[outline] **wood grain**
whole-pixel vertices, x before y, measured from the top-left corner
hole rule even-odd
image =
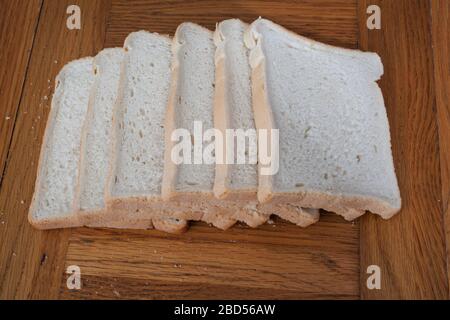
[[[143,29],[173,36],[178,25],[183,22],[188,21],[198,23],[214,31],[216,22],[230,18],[238,18],[249,23],[261,16],[272,20],[283,25],[291,30],[312,38],[332,44],[352,48],[357,46],[356,0],[331,0],[271,1],[251,0],[246,1],[234,0],[223,1],[201,0],[186,1],[174,0],[163,1],[155,0],[115,0],[112,4],[110,19],[106,40],[106,46],[122,46],[124,39],[130,32]]]
[[[0,298],[58,298],[68,238],[71,230],[41,231],[34,230],[27,221],[27,213],[33,191],[36,174],[38,157],[49,108],[50,100],[53,90],[53,82],[57,73],[64,64],[73,59],[94,54],[103,47],[106,19],[110,3],[106,1],[49,1],[45,0],[43,6],[31,55],[29,72],[27,74],[9,152],[8,164],[1,187],[0,200],[0,207],[2,223],[0,227],[1,250],[0,271]],[[66,8],[73,4],[79,5],[82,13],[81,30],[66,29]]]
[[[446,268],[445,243],[441,202],[441,186],[437,123],[435,115],[435,90],[430,29],[430,1],[374,1],[359,1],[360,33],[360,45],[362,49],[378,52],[383,62],[385,73],[380,82],[387,108],[390,125],[394,160],[403,202],[401,213],[387,221],[371,215],[364,216],[361,220],[360,238],[361,268],[361,298],[366,299],[392,298],[413,299],[444,299],[448,297],[448,286]],[[382,25],[380,30],[367,30],[366,25],[366,9],[369,4],[377,4],[381,9]],[[373,264],[380,266],[382,274],[381,278],[382,286],[381,290],[369,290],[366,286],[366,268]]]
[[[0,133],[0,185],[2,179],[17,112],[20,100],[23,85],[29,60],[30,53],[33,42],[42,2],[41,0],[15,2],[6,0],[0,1],[0,66],[0,95]]]
[[[224,232],[203,224],[194,224],[188,232],[182,235],[170,235],[155,231],[123,231],[79,229],[71,235],[67,256],[66,265],[79,265],[85,286],[79,291],[68,291],[64,280],[61,289],[63,298],[144,298],[149,299],[162,298],[171,299],[228,298],[241,299],[246,297],[271,299],[326,298],[336,297],[353,299],[358,297],[358,235],[354,232],[348,233],[348,224],[332,214],[323,217],[320,223],[305,230],[279,220],[274,225],[266,225],[256,229],[240,226]]]
[[[450,251],[448,246],[450,243],[450,145],[450,112],[449,97],[450,85],[449,40],[450,34],[449,30],[450,26],[448,19],[450,14],[450,2],[443,0],[431,0],[431,25],[433,50],[434,76],[436,95],[436,113],[438,124],[439,136],[442,194],[441,206],[443,211],[446,235],[447,251],[447,272],[449,280],[450,278],[450,268],[448,264],[450,257]],[[446,29],[448,32],[441,32]]]
[[[169,280],[158,281],[124,277],[114,278],[87,276],[83,278],[83,289],[79,291],[68,291],[65,287],[65,283],[62,284],[62,290],[61,299],[146,299],[150,300],[167,299],[177,299],[182,300],[189,296],[189,299],[198,300],[202,299],[207,300],[212,298],[229,300],[230,299],[262,299],[266,300],[271,299],[281,300],[304,299],[357,299],[356,295],[334,294],[321,293],[317,291],[305,293],[297,292],[285,289],[277,289],[257,288],[248,286],[234,286],[232,283],[223,285],[219,285],[207,283],[198,283],[184,282]]]

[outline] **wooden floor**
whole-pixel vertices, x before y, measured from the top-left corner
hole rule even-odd
[[[28,0],[16,1],[0,0],[0,298],[46,299],[123,298],[151,299],[168,298],[243,298],[290,299],[313,298],[366,299],[413,298],[447,299],[449,295],[448,266],[450,231],[450,109],[448,102],[450,83],[448,15],[450,11],[450,0],[364,0],[244,1],[108,0],[104,1]],[[172,35],[180,22],[193,21],[213,29],[217,21],[235,16],[249,22],[260,16],[264,16],[296,32],[330,44],[378,52],[382,59],[385,73],[380,82],[388,111],[395,165],[403,201],[402,212],[387,222],[368,214],[352,224],[332,214],[324,214],[319,223],[304,230],[279,220],[256,229],[238,225],[225,232],[195,222],[187,233],[180,235],[165,234],[157,231],[126,231],[81,228],[68,230],[36,231],[27,223],[27,214],[34,186],[38,156],[49,109],[55,75],[67,61],[94,54],[104,47],[121,46],[128,32],[144,29]],[[72,4],[79,4],[82,13],[81,30],[66,29],[66,8]],[[66,267],[77,264],[81,269],[82,290],[69,290],[66,286]],[[367,6],[377,4],[381,9],[381,30],[367,30]],[[366,285],[368,265],[378,265],[381,269],[381,290],[369,290]]]

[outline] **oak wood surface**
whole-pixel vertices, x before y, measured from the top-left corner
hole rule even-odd
[[[82,270],[85,286],[82,290],[70,292],[64,282],[61,287],[62,297],[67,298],[105,297],[138,298],[225,298],[244,298],[248,297],[272,299],[283,298],[287,299],[336,297],[358,299],[357,279],[359,266],[357,256],[358,245],[357,232],[349,233],[348,226],[331,215],[324,218],[320,224],[299,232],[298,227],[280,221],[255,229],[237,225],[227,232],[219,231],[203,223],[194,224],[185,235],[170,235],[155,231],[128,231],[78,229],[71,237],[65,265],[78,265]],[[129,280],[133,280],[131,287],[126,286]]]
[[[121,46],[129,32],[144,29],[173,36],[178,25],[183,22],[190,21],[200,24],[214,31],[216,22],[230,18],[238,18],[248,23],[261,16],[283,24],[286,28],[312,38],[332,44],[353,48],[357,46],[357,36],[358,32],[356,12],[356,0],[303,0],[299,1],[249,0],[244,1],[236,0],[222,1],[200,0],[185,1],[175,0],[162,1],[156,0],[116,0],[112,2],[105,46]]]
[[[442,43],[446,33],[436,34],[447,21],[447,15],[432,11],[445,6],[445,1],[355,1],[339,0],[221,1],[205,0],[185,1],[169,0],[55,1],[43,0],[32,45],[21,39],[20,44],[8,44],[8,50],[28,44],[32,50],[29,61],[15,77],[24,83],[23,88],[9,98],[16,117],[8,138],[1,130],[0,142],[9,140],[7,165],[0,191],[0,264],[0,298],[124,299],[202,299],[217,298],[311,299],[404,298],[448,298],[444,226],[444,201],[448,209],[448,180],[448,154],[441,147],[450,145],[448,131],[447,79],[441,67],[448,71],[448,54]],[[372,215],[350,224],[334,214],[324,214],[316,225],[303,229],[277,219],[257,229],[238,225],[224,232],[200,223],[193,223],[189,231],[181,235],[165,234],[155,230],[118,230],[78,228],[69,230],[36,231],[27,222],[27,212],[34,186],[39,150],[48,113],[55,75],[66,62],[79,57],[94,54],[104,47],[121,46],[128,33],[142,29],[173,35],[178,24],[184,21],[194,21],[212,29],[217,21],[235,16],[249,22],[262,15],[294,31],[320,41],[349,48],[360,48],[379,52],[386,72],[380,83],[386,103],[391,127],[394,158],[405,208],[396,217],[386,222]],[[379,4],[382,10],[382,30],[376,31],[365,30],[366,8],[369,3]],[[368,264],[379,264],[382,269],[382,290],[370,291],[365,288]],[[68,4],[79,4],[82,14],[82,30],[68,30],[65,26]],[[82,290],[67,290],[65,269],[71,265],[79,265],[82,273]],[[447,212],[447,234],[450,219]]]
[[[65,63],[76,58],[94,54],[103,47],[107,13],[109,9],[109,3],[104,1],[53,1],[44,0],[29,63],[29,70],[26,76],[20,105],[18,107],[14,131],[8,157],[8,162],[1,186],[0,201],[1,220],[0,233],[0,298],[58,298],[67,245],[71,230],[36,231],[27,221],[27,213],[33,191],[39,152],[47,117],[56,74]],[[66,9],[71,4],[78,4],[84,8],[82,16],[84,26],[79,30],[73,31],[66,28]]]
[[[1,183],[17,112],[29,60],[30,53],[34,38],[42,2],[41,0],[23,1],[17,3],[13,1],[0,0],[0,49],[0,87],[0,151],[0,185]],[[3,48],[9,48],[5,51]]]
[[[438,124],[441,173],[442,193],[441,205],[443,210],[447,249],[447,275],[450,271],[448,263],[450,256],[450,251],[448,246],[450,242],[450,146],[450,106],[449,102],[450,82],[450,70],[449,55],[450,35],[449,28],[450,2],[445,0],[432,0],[431,13],[431,26],[433,50],[433,56],[434,76],[436,95],[436,113]],[[447,32],[442,31],[447,30]]]

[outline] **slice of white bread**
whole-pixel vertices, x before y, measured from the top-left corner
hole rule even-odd
[[[203,138],[194,136],[194,121],[201,121],[203,132],[213,127],[213,108],[215,71],[214,56],[215,48],[212,32],[198,25],[191,23],[183,23],[177,28],[172,45],[173,56],[172,69],[172,83],[165,122],[165,160],[162,193],[163,199],[175,205],[172,211],[175,216],[191,220],[202,220],[224,229],[235,223],[234,219],[226,218],[220,211],[220,201],[216,201],[213,194],[213,190],[215,170],[215,164],[190,164],[182,163],[177,165],[172,159],[171,154],[176,142],[171,140],[172,132],[176,129],[185,129],[189,131],[193,140]]]
[[[251,70],[249,62],[248,51],[244,43],[244,33],[248,25],[237,19],[229,19],[218,24],[214,37],[217,48],[216,53],[215,122],[215,127],[220,130],[225,137],[225,129],[240,129],[245,131],[249,129],[255,129],[254,118],[252,107],[251,80]],[[305,227],[319,220],[319,210],[304,210],[296,206],[285,204],[276,205],[270,204],[258,204],[256,196],[258,185],[258,174],[256,165],[248,164],[217,164],[214,189],[216,197],[229,200],[234,204],[229,211],[235,219],[246,222],[250,226],[255,227],[265,222],[271,214],[275,214],[297,225]],[[247,143],[245,151],[247,157],[252,151]],[[234,161],[236,161],[239,150],[235,147]],[[222,153],[226,155],[226,147]]]
[[[248,25],[237,19],[230,19],[218,23],[214,35],[214,42],[216,46],[215,57],[216,74],[215,79],[214,114],[214,127],[221,131],[223,138],[227,137],[226,129],[237,129],[245,131],[255,129],[252,106],[251,85],[250,77],[251,73],[248,57],[248,50],[245,46],[243,36],[244,32]],[[249,148],[249,137],[246,142],[244,155],[246,159],[246,164],[237,164],[237,153],[241,151],[236,148],[237,139],[233,138],[234,145],[233,152],[234,164],[227,164],[225,160],[227,151],[225,142],[223,152],[224,158],[221,164],[217,162],[214,185],[214,193],[216,197],[230,202],[229,209],[226,214],[237,220],[242,221],[253,227],[257,226],[267,221],[270,215],[257,212],[258,201],[256,197],[258,180],[257,165],[249,163],[250,157],[250,152],[254,151],[254,157],[256,161],[256,148]],[[254,138],[256,145],[256,134]]]
[[[384,72],[381,62],[377,54],[333,47],[297,35],[265,19],[259,19],[250,26],[244,37],[246,44],[251,50],[250,57],[256,128],[279,129],[279,172],[274,175],[260,176],[259,181],[258,197],[260,201],[273,204],[287,203],[300,208],[320,208],[338,213],[348,220],[358,217],[367,210],[388,218],[400,210],[401,202],[391,152],[389,127],[381,91],[376,82]]]
[[[55,92],[52,99],[50,112],[40,153],[40,157],[34,193],[29,212],[29,220],[33,226],[43,229],[78,226],[80,223],[77,215],[79,200],[79,194],[78,183],[80,167],[80,157],[83,128],[88,108],[89,94],[94,80],[93,67],[93,58],[89,57],[73,61],[64,66],[56,78]]]
[[[171,41],[168,37],[144,31],[130,33],[124,44],[125,55],[123,63],[118,97],[114,116],[113,127],[114,132],[113,145],[113,159],[107,182],[106,194],[108,210],[114,215],[115,221],[128,221],[147,220],[158,220],[152,205],[161,201],[161,187],[164,159],[164,118],[167,102],[170,83]],[[176,232],[186,228],[186,222],[174,220],[173,229],[168,227],[173,219],[169,219],[163,223],[152,224],[156,227],[163,226],[165,231]]]
[[[79,219],[83,225],[92,226],[98,225],[104,227],[134,229],[148,229],[153,227],[150,219],[143,219],[134,221],[130,219],[124,220],[118,220],[106,210],[105,191],[108,171],[111,165],[112,153],[112,126],[114,106],[117,98],[121,67],[125,53],[123,48],[108,48],[99,52],[95,57],[93,63],[93,70],[95,77],[93,88],[90,93],[89,106],[85,124],[84,136],[82,142],[80,179],[79,180],[80,190]]]
[[[80,190],[80,199],[79,208],[80,220],[89,225],[97,220],[104,221],[104,217],[107,213],[106,208],[105,191],[109,167],[111,167],[112,151],[112,141],[113,135],[112,130],[114,106],[116,101],[119,85],[121,67],[125,52],[122,48],[109,48],[103,50],[96,55],[93,62],[93,72],[95,76],[94,84],[90,94],[89,106],[85,124],[85,131],[82,143],[80,179],[79,178]]]

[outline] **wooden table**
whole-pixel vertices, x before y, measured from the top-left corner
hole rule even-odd
[[[0,0],[0,7],[0,189],[0,298],[137,298],[141,299],[176,298],[285,298],[289,299],[312,298],[378,299],[393,298],[449,298],[447,261],[450,236],[450,111],[448,103],[449,81],[449,1],[443,0],[373,0],[235,1],[115,0],[98,1]],[[126,231],[84,228],[38,232],[27,223],[27,213],[34,186],[38,156],[49,109],[55,75],[67,61],[88,55],[94,55],[104,47],[121,46],[128,32],[144,29],[172,35],[180,22],[192,21],[213,29],[216,21],[235,16],[249,22],[260,16],[269,18],[298,33],[330,44],[379,52],[386,71],[380,82],[387,107],[391,130],[393,152],[403,203],[402,212],[387,222],[373,215],[367,215],[352,224],[333,214],[324,214],[316,225],[303,229],[279,220],[256,229],[238,225],[225,232],[195,222],[188,233],[172,235],[156,231]],[[80,5],[82,18],[80,31],[66,29],[66,8],[72,4]],[[81,269],[82,290],[69,290],[66,286],[66,267],[77,264]],[[381,30],[367,30],[367,6],[377,4],[381,9]],[[378,265],[381,269],[381,290],[369,290],[366,285],[368,265]]]

